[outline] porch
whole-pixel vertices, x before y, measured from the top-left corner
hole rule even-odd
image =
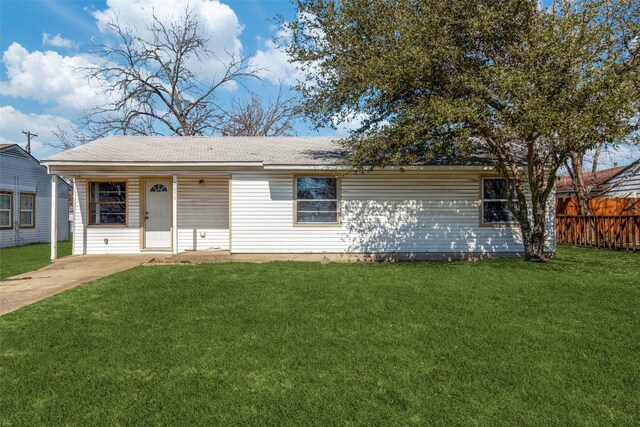
[[[177,254],[182,251],[229,250],[229,174],[223,174],[190,172],[170,175],[137,173],[133,172],[123,173],[75,175],[68,176],[73,182],[74,225],[72,255],[103,254],[125,254],[140,253]],[[56,259],[56,241],[52,238],[51,249],[51,260]],[[56,201],[52,200],[52,219],[57,211]],[[52,175],[52,186],[57,186],[56,175]],[[56,229],[52,229],[53,238]]]

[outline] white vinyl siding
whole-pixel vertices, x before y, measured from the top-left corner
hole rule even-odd
[[[229,176],[208,176],[184,177],[178,176],[178,250],[211,250],[216,249],[229,250]]]
[[[178,251],[195,250],[229,249],[229,177],[219,176],[178,177]],[[75,210],[73,254],[82,254],[137,253],[141,252],[140,243],[140,179],[127,179],[127,226],[87,226],[87,179],[76,179]]]
[[[598,195],[598,197],[605,198],[640,198],[640,165],[636,165],[628,170],[613,178],[604,185],[611,188],[603,194]]]
[[[429,253],[480,254],[513,253],[522,251],[520,228],[507,224],[481,225],[481,180],[490,170],[460,168],[456,169],[424,171],[378,171],[370,173],[340,175],[340,223],[314,227],[295,225],[294,177],[301,171],[276,171],[234,172],[230,177],[222,175],[178,175],[178,251],[230,249],[232,253]],[[75,209],[74,254],[123,253],[140,253],[140,179],[127,179],[127,227],[86,227],[87,179],[76,179]],[[548,207],[547,231],[549,249],[555,249],[554,201],[551,197]]]
[[[88,226],[87,179],[76,178],[74,195],[74,216],[73,254],[102,254],[135,253],[140,252],[140,196],[140,179],[127,179],[127,226]]]
[[[453,170],[448,171],[420,172],[416,171],[380,172],[344,175],[341,180],[342,221],[340,226],[325,228],[298,227],[293,224],[293,173],[279,172],[234,173],[232,177],[231,218],[233,253],[376,252],[491,253],[522,252],[521,235],[518,227],[507,225],[480,226],[480,186],[481,174],[477,171]],[[553,219],[550,212],[548,224],[549,244],[553,245]]]
[[[16,147],[4,149],[0,154],[0,191],[7,191],[13,193],[12,218],[12,228],[0,230],[0,247],[4,247],[41,242],[49,242],[51,235],[51,177],[43,166]],[[58,208],[57,223],[58,241],[70,240],[69,216],[69,195],[70,187],[60,180],[58,184]],[[23,228],[15,227],[16,222],[20,222],[20,193],[35,193],[35,227]]]

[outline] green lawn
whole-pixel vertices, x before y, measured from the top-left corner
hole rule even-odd
[[[39,269],[50,264],[50,243],[37,243],[26,245],[0,249],[0,280],[19,274]],[[62,257],[71,255],[71,241],[62,241],[58,243],[58,257]]]
[[[193,425],[197,424],[248,425],[506,425],[638,425],[640,421],[640,259],[637,255],[561,246],[554,261],[543,265],[508,259],[473,263],[356,264],[282,263],[139,267],[68,291],[0,318],[0,424],[17,425]]]

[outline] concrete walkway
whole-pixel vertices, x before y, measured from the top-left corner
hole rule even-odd
[[[0,282],[0,315],[6,314],[19,308],[81,284],[109,275],[126,270],[150,261],[150,260],[162,258],[162,255],[143,254],[145,255],[94,255],[72,256],[59,259],[52,264],[39,270],[11,277]]]

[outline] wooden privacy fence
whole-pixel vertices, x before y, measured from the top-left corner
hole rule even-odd
[[[592,198],[589,202],[592,215],[599,216],[626,215],[640,215],[640,198]],[[556,202],[556,211],[558,215],[579,215],[577,199],[573,198],[558,198]]]
[[[557,242],[581,246],[640,252],[640,215],[619,215],[597,216],[565,215],[556,215],[556,232]]]

